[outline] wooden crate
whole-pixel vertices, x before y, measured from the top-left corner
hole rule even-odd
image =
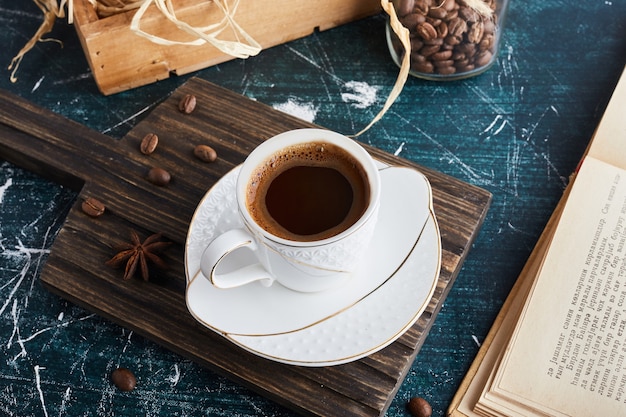
[[[173,45],[168,46],[157,44],[131,31],[130,24],[136,11],[129,11],[100,19],[91,4],[86,0],[74,0],[74,23],[98,88],[106,96],[168,78],[172,74],[181,75],[233,59],[208,43],[201,46]],[[381,12],[379,0],[242,0],[235,15],[235,21],[265,49],[312,34],[316,30],[322,31]],[[177,0],[176,12],[179,19],[193,25],[204,26],[216,22],[221,18],[217,8],[210,0]],[[142,19],[142,30],[164,38],[180,41],[190,41],[190,35],[185,34],[164,18],[154,7],[150,7]]]

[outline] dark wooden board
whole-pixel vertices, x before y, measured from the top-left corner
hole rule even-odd
[[[0,157],[74,189],[80,193],[54,243],[41,275],[41,281],[51,291],[107,318],[244,385],[304,415],[325,416],[380,416],[385,412],[421,347],[456,277],[487,212],[491,199],[487,191],[372,148],[367,148],[376,158],[391,164],[415,166],[429,178],[433,189],[434,205],[442,237],[442,266],[435,294],[417,323],[389,347],[358,361],[333,367],[311,368],[285,365],[260,358],[239,348],[197,323],[187,311],[185,303],[184,244],[190,219],[198,203],[210,187],[228,171],[243,161],[249,152],[263,140],[286,130],[314,126],[200,79],[191,79],[154,110],[121,140],[112,139],[36,106],[19,97],[4,92],[0,98]],[[127,240],[132,228],[143,237],[158,231],[174,243],[163,256],[171,269],[152,276],[148,283],[139,279],[121,280],[122,272],[103,265],[113,254],[113,246]],[[90,195],[106,203],[107,213],[96,219],[86,216],[80,209],[81,202]],[[161,166],[173,174],[169,186],[157,187],[144,179],[151,166]],[[208,165],[195,159],[191,151],[198,143],[208,143],[218,151],[219,159]],[[151,131],[161,138],[157,152],[150,156],[141,155],[138,147],[142,137]],[[177,111],[177,103],[187,92],[196,95],[199,104],[193,114],[185,115]]]

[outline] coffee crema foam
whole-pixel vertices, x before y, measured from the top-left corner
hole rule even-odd
[[[308,142],[283,149],[267,159],[252,174],[247,187],[246,203],[247,209],[254,221],[262,228],[273,235],[292,241],[317,241],[337,235],[346,230],[360,218],[368,207],[370,196],[367,174],[359,162],[341,147],[325,142]]]

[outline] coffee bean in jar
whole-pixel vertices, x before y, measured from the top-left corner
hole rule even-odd
[[[416,77],[433,80],[454,80],[478,75],[488,69],[495,61],[502,29],[503,18],[507,8],[508,0],[393,0],[393,5],[400,23],[408,29],[410,34],[410,74]],[[387,25],[387,41],[393,59],[399,67],[406,50],[388,23]]]

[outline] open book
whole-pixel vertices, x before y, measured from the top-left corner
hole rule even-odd
[[[451,404],[447,414],[454,417],[497,416],[515,417],[540,416],[626,416],[626,70],[617,85],[610,102],[579,167],[546,227]]]

